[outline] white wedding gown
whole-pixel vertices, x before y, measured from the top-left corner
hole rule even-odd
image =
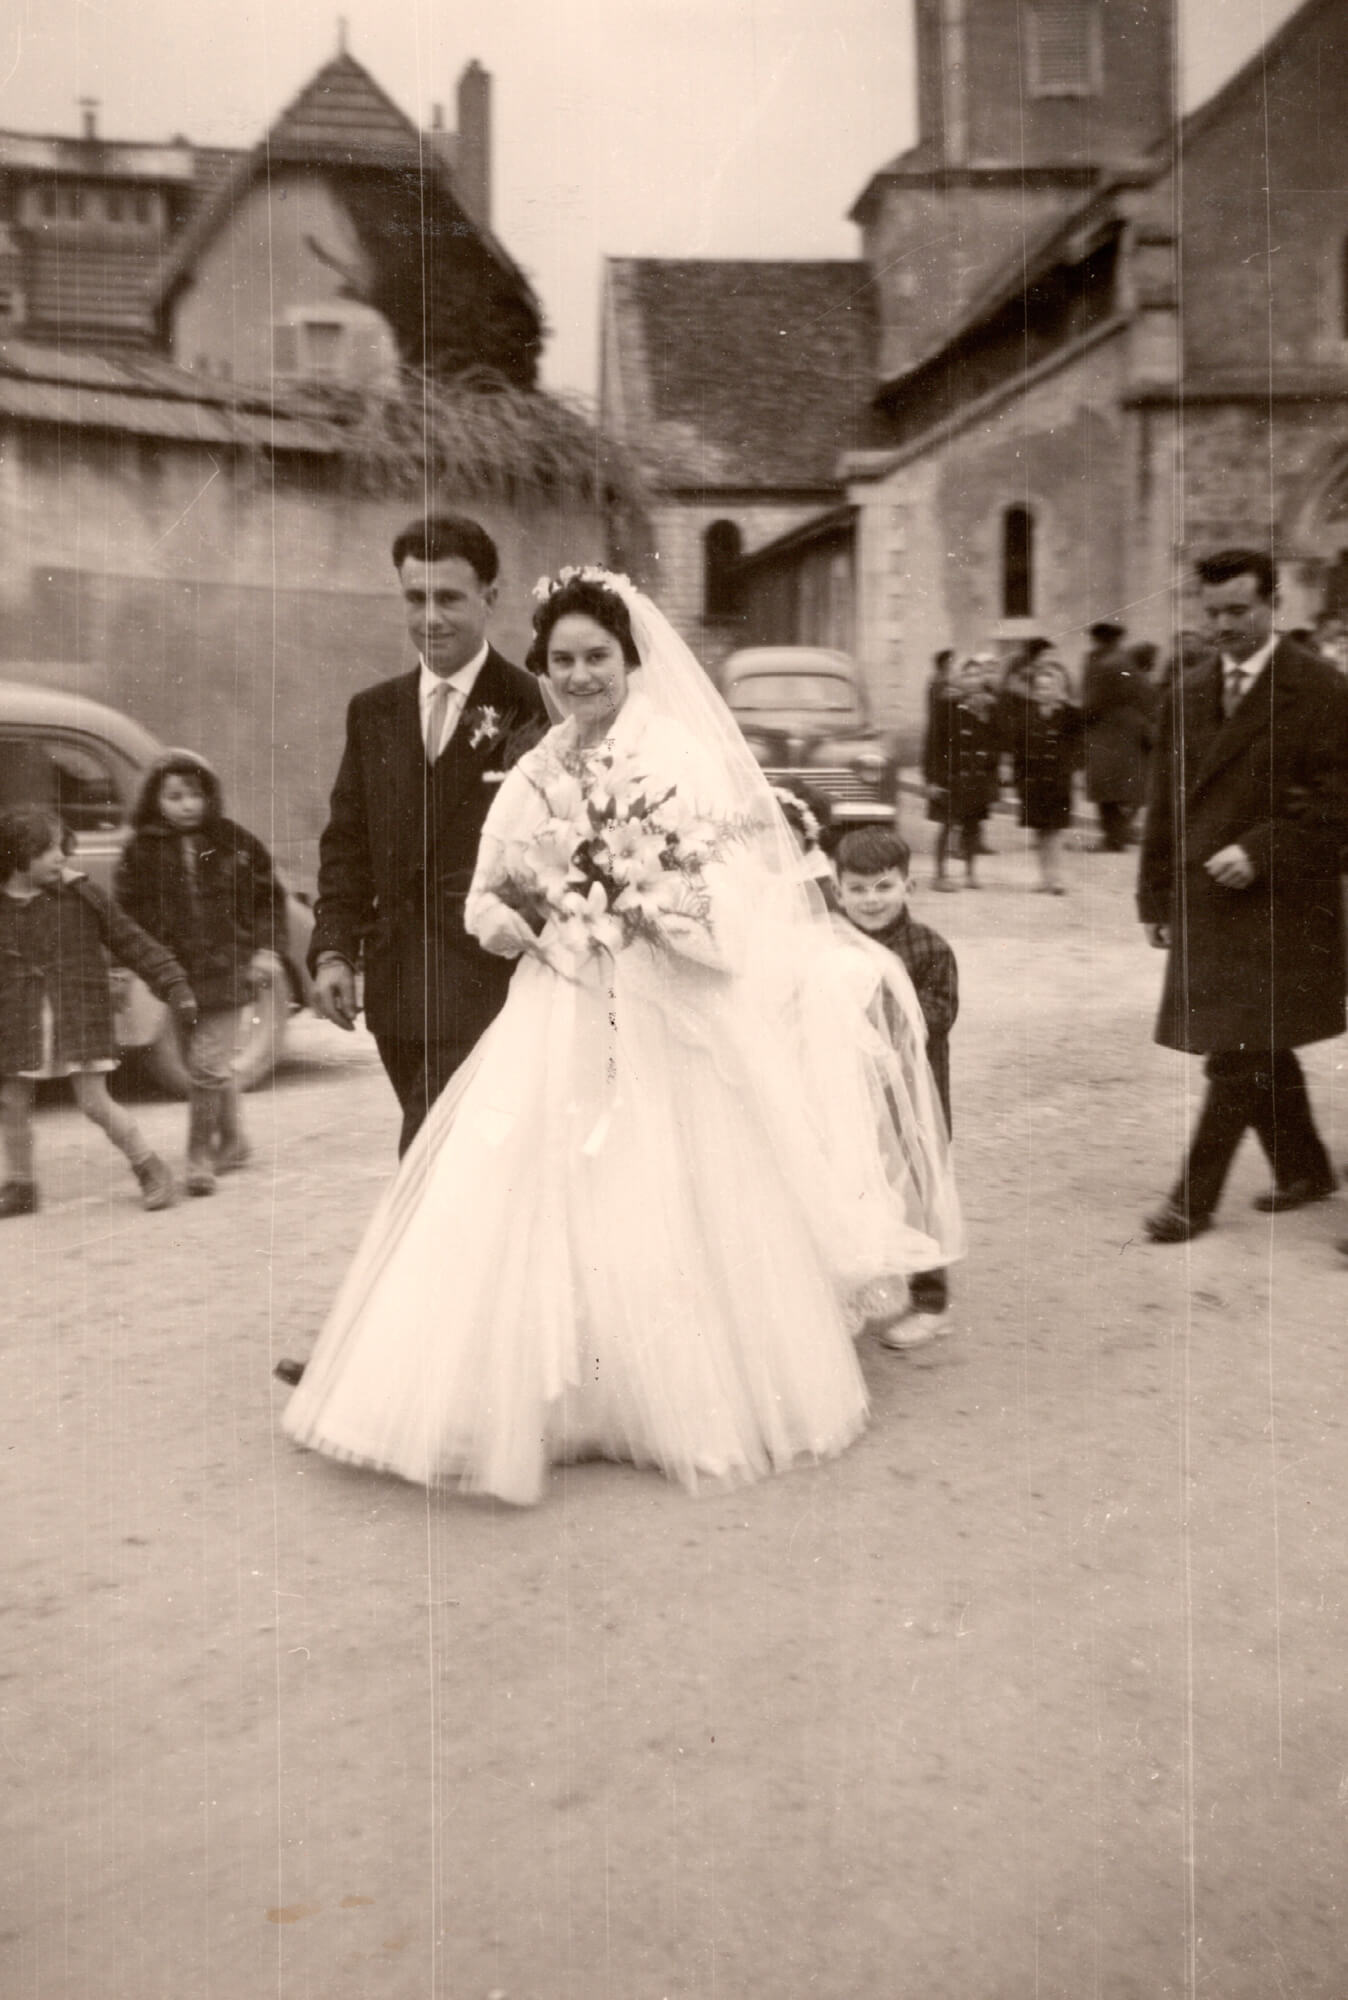
[[[756,887],[730,853],[708,867],[712,931],[691,923],[676,950],[641,945],[553,969],[532,955],[520,959],[502,1012],[440,1098],[374,1215],[283,1422],[299,1444],[429,1485],[451,1483],[520,1504],[539,1499],[551,1462],[593,1455],[652,1465],[692,1488],[700,1478],[742,1479],[841,1451],[863,1426],[867,1401],[846,1301],[868,1277],[932,1266],[959,1252],[958,1220],[939,1135],[908,1131],[904,1173],[920,1162],[902,1209],[885,1205],[864,1165],[836,1158],[840,1146],[877,1156],[872,1133],[820,1132],[843,1111],[849,1080],[784,1078],[781,1021],[755,1020]],[[563,723],[506,778],[489,814],[466,921],[476,935],[491,927],[505,846],[528,839],[574,778],[556,761],[573,739]],[[716,812],[715,784],[690,737],[631,693],[609,739],[704,812]],[[802,1018],[835,981],[857,974],[825,951],[797,993]],[[930,1094],[904,1116],[940,1121]]]

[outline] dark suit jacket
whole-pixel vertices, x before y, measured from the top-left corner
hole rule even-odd
[[[1345,1028],[1340,851],[1348,840],[1348,682],[1315,655],[1285,638],[1230,720],[1223,718],[1220,662],[1201,665],[1177,677],[1165,692],[1139,876],[1139,912],[1144,923],[1168,923],[1172,939],[1156,1037],[1165,1046],[1203,1052],[1294,1047],[1334,1036]],[[1204,862],[1233,842],[1246,850],[1255,870],[1254,884],[1243,890],[1222,889],[1205,873]]]
[[[308,958],[312,970],[321,952],[336,951],[363,968],[365,1018],[374,1034],[470,1047],[500,1009],[513,965],[484,953],[464,930],[463,915],[483,822],[496,790],[487,775],[508,768],[546,729],[545,711],[536,678],[490,649],[450,743],[432,768],[425,755],[418,704],[418,670],[359,692],[349,704],[345,748],[331,797],[328,823],[321,839],[315,927]],[[487,708],[498,718],[491,734],[474,745],[475,725]]]
[[[1113,645],[1092,649],[1083,665],[1082,712],[1085,724],[1085,764],[1088,795],[1093,802],[1135,806],[1143,803],[1147,793],[1147,765],[1152,733],[1153,695],[1149,678],[1127,648]]]

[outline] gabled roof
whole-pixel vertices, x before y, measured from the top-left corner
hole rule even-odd
[[[356,59],[344,50],[327,62],[294,98],[259,144],[239,158],[238,163],[204,204],[165,260],[156,288],[156,303],[162,308],[188,279],[200,254],[227,221],[236,205],[256,180],[264,179],[277,164],[325,166],[341,170],[367,168],[424,178],[455,209],[458,228],[474,236],[541,314],[527,279],[490,230],[473,221],[458,196],[444,150],[414,124]]]
[[[879,384],[878,395],[886,395],[917,374],[1009,304],[1031,290],[1056,267],[1076,265],[1122,227],[1124,218],[1121,203],[1127,189],[1150,180],[1151,175],[1132,174],[1098,185],[1068,209],[1044,219],[988,276],[958,316],[952,319],[929,348],[914,358],[900,373]]]
[[[661,484],[760,489],[836,490],[840,455],[864,442],[874,365],[876,304],[867,265],[858,261],[610,259],[608,263],[608,335],[614,350],[606,359],[628,442],[654,460]]]
[[[1316,23],[1321,16],[1334,12],[1342,5],[1342,0],[1305,0],[1273,35],[1259,46],[1247,61],[1213,95],[1180,120],[1174,131],[1163,138],[1156,149],[1157,155],[1168,158],[1178,149],[1186,148],[1208,131],[1248,92],[1255,89],[1262,95],[1269,70],[1277,67],[1296,40]]]

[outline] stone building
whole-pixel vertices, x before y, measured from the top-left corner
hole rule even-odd
[[[0,343],[0,676],[70,688],[124,709],[166,740],[203,748],[219,765],[234,810],[263,834],[298,883],[310,881],[350,694],[410,661],[388,550],[396,527],[428,504],[466,508],[484,522],[502,549],[502,604],[494,635],[517,658],[529,639],[532,580],[583,550],[601,550],[614,496],[591,424],[533,389],[543,319],[532,289],[491,232],[489,79],[471,64],[460,87],[458,133],[419,131],[344,50],[312,79],[255,150],[217,160],[204,200],[194,148],[102,148],[89,133],[71,156],[0,145],[16,230],[56,191],[56,223],[90,232],[76,243],[78,324],[24,273],[25,301]],[[93,259],[97,233],[119,218],[135,242],[115,282]],[[153,194],[143,236],[134,236],[136,186]],[[122,175],[132,189],[130,217],[108,213]],[[153,240],[159,265],[148,277],[142,250]],[[473,389],[473,369],[490,376],[490,390]],[[21,255],[48,255],[42,234]]]
[[[469,64],[458,83],[459,132],[447,132],[440,119],[425,133],[391,100],[365,68],[343,49],[319,70],[174,242],[154,289],[153,305],[162,346],[195,373],[236,381],[318,379],[377,389],[394,379],[402,366],[447,376],[473,368],[489,369],[520,388],[535,385],[543,313],[530,284],[491,229],[490,79],[478,63]]]
[[[1288,625],[1348,598],[1348,136],[1338,110],[1348,91],[1348,0],[1309,0],[1216,96],[1182,121],[1174,113],[1173,0],[918,0],[918,142],[872,177],[852,210],[862,235],[857,284],[870,280],[874,314],[863,410],[838,417],[862,441],[840,451],[826,504],[748,551],[738,582],[741,629],[749,638],[817,637],[823,572],[850,606],[850,634],[885,719],[912,726],[932,652],[1002,644],[1042,631],[1075,658],[1090,622],[1109,616],[1165,647],[1184,620],[1191,557],[1217,543],[1245,539],[1277,548]],[[756,355],[767,380],[778,356],[766,338]]]
[[[0,334],[66,347],[145,348],[156,339],[151,290],[167,249],[240,157],[229,149],[196,147],[181,138],[155,143],[105,139],[98,131],[98,104],[84,100],[79,137],[0,131]]]
[[[650,548],[631,557],[699,656],[713,669],[743,631],[742,559],[842,501],[841,454],[869,438],[867,398],[874,338],[874,296],[867,269],[854,262],[674,260],[641,259],[607,262],[602,311],[600,404],[603,429],[640,456],[654,496],[649,518]],[[845,625],[851,611],[850,585],[840,589],[833,610]]]

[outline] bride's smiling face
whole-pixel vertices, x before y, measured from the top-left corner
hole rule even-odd
[[[628,668],[620,641],[593,617],[579,613],[570,613],[559,619],[549,636],[547,646],[547,677],[568,715],[575,718],[580,735],[603,735],[626,697]]]

